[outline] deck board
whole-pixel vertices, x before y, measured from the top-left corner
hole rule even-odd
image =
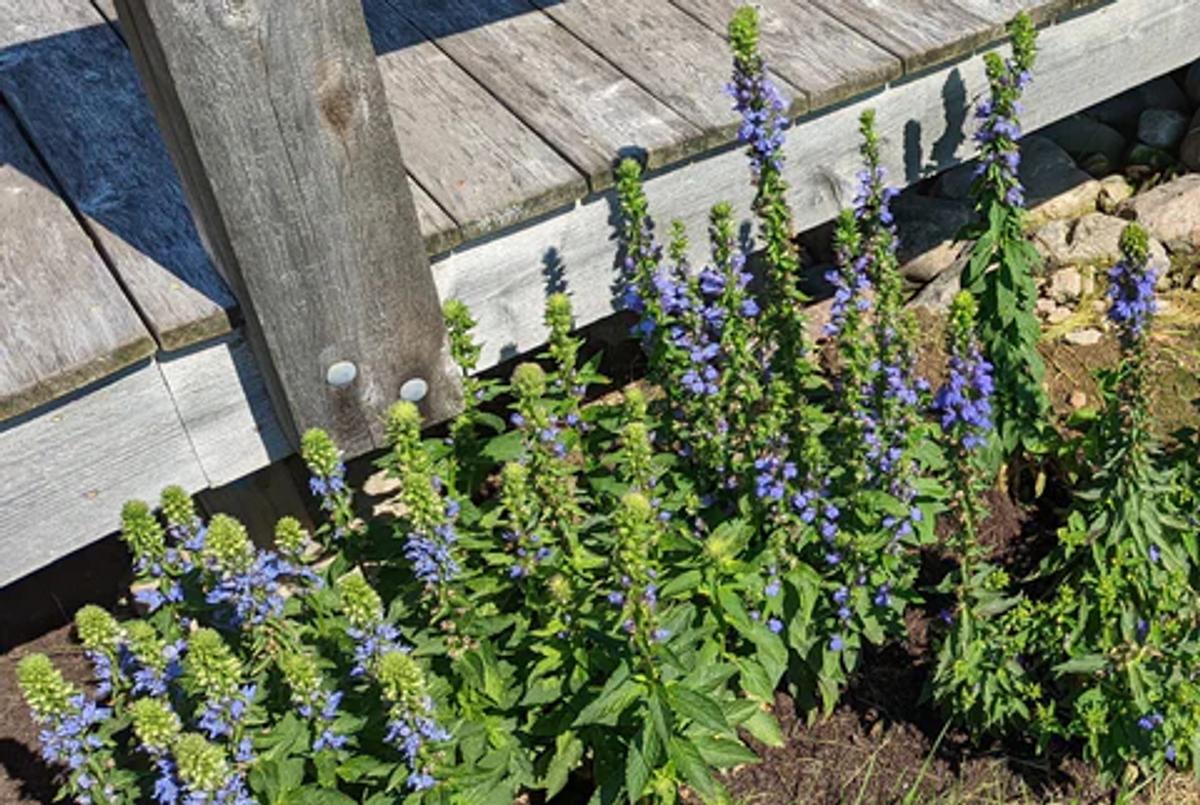
[[[138,361],[154,351],[154,342],[73,214],[52,187],[4,104],[0,104],[0,420],[15,416]]]
[[[197,236],[179,184],[124,44],[88,0],[22,0],[0,4],[0,89],[69,200],[81,214],[163,349],[175,349],[228,332],[236,302],[212,265]]]
[[[709,135],[705,141],[708,146],[724,145],[733,139],[739,125],[739,119],[728,96],[719,90],[729,81],[731,62],[724,38],[666,0],[572,0],[564,3],[557,0],[532,0],[546,13],[661,101]],[[807,112],[807,95],[792,89],[792,117]]]
[[[902,74],[902,65],[898,58],[807,0],[756,0],[761,12],[761,48],[770,68],[807,95],[811,111],[828,106],[882,86]],[[724,35],[730,18],[745,0],[671,0],[675,5],[691,14],[715,31]]]
[[[613,166],[620,155],[640,153],[651,168],[668,164],[703,150],[706,134],[662,103],[525,0],[389,0],[402,14],[523,121],[536,131],[587,177],[594,191],[611,185]]]
[[[474,237],[562,207],[587,193],[587,185],[582,175],[406,20],[385,0],[366,0],[365,11],[379,57],[378,61],[407,169],[436,202],[458,223],[464,238]]]
[[[902,59],[906,71],[911,72],[962,56],[995,38],[998,33],[998,23],[985,18],[950,0],[906,0],[902,4],[890,0],[812,0],[819,6],[842,22]]]

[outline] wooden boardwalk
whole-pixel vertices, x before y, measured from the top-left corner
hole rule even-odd
[[[0,568],[0,585],[109,530],[119,501],[173,480],[194,489],[232,481],[289,452],[241,333],[239,304],[200,241],[110,0],[0,0],[0,550],[32,522],[36,546]],[[439,292],[467,300],[480,318],[488,365],[536,346],[542,338],[541,303],[550,276],[565,282],[585,323],[612,311],[614,268],[612,166],[619,155],[638,154],[654,172],[647,189],[660,217],[681,217],[699,236],[710,204],[723,198],[749,209],[744,158],[732,148],[738,123],[722,90],[730,73],[724,26],[740,0],[364,0],[365,11]],[[1200,18],[1192,0],[761,0],[765,55],[798,120],[789,145],[789,170],[801,225],[820,224],[847,200],[845,183],[854,173],[854,119],[867,104],[879,107],[887,157],[897,180],[912,181],[968,158],[972,144],[961,132],[970,102],[984,85],[979,53],[1001,40],[1005,21],[1024,8],[1045,26],[1043,56],[1029,101],[1029,123],[1044,124],[1200,56]]]

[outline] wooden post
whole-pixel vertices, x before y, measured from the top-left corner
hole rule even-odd
[[[455,413],[462,397],[449,355],[440,306],[360,0],[117,0],[121,23],[206,243],[239,299],[247,330],[279,416],[293,441],[308,426],[325,426],[351,456],[381,445],[383,411],[397,398],[419,400],[427,418],[442,420]]]

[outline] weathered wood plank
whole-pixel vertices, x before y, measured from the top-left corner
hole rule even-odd
[[[385,0],[367,0],[365,7],[389,103],[408,170],[461,227],[465,238],[472,238],[564,206],[585,195],[588,187],[582,175],[408,22]]]
[[[145,80],[155,86],[156,109],[200,222],[245,309],[248,335],[284,429],[294,444],[301,429],[326,426],[351,456],[383,443],[383,414],[410,378],[427,381],[423,412],[436,419],[456,411],[459,393],[437,298],[382,83],[359,0],[318,0],[296,4],[233,5],[217,0],[158,0],[148,3],[117,0],[123,28]]]
[[[292,450],[273,410],[264,381],[249,346],[239,331],[219,340],[179,353],[159,356],[159,366],[209,485],[219,486],[232,482],[290,454]]]
[[[1106,3],[1112,0],[949,0],[955,5],[962,7],[983,18],[999,24],[1005,24],[1020,11],[1027,11],[1036,24],[1044,24],[1063,14],[1091,6]]]
[[[275,528],[280,518],[287,516],[298,518],[303,527],[313,532],[316,527],[308,513],[309,492],[306,484],[302,485],[293,474],[291,462],[282,462],[269,465],[248,476],[221,487],[203,490],[196,496],[197,502],[208,517],[218,513],[230,514],[244,524],[251,538],[258,546],[273,548]]]
[[[819,109],[880,87],[888,81],[901,75],[902,69],[899,59],[827,13],[809,0],[758,0],[754,3],[761,11],[762,49],[770,67],[795,87],[807,94],[811,109]],[[675,5],[686,11],[723,36],[733,14],[745,0],[671,0]]]
[[[999,32],[999,23],[982,17],[952,2],[945,0],[905,0],[901,3],[890,0],[812,0],[816,4],[858,32],[902,59],[906,71],[911,72],[962,56],[995,39]]]
[[[119,528],[119,511],[124,502],[132,497],[155,501],[162,486],[176,482],[191,492],[204,486],[206,481],[157,367],[148,362],[117,374],[101,385],[59,400],[50,409],[0,424],[0,555],[0,587]]]
[[[174,349],[227,332],[236,302],[214,269],[197,236],[173,169],[123,43],[95,8],[85,0],[26,0],[0,4],[0,90],[44,157],[53,176],[87,224],[163,348]]]
[[[588,177],[593,190],[611,186],[613,165],[618,155],[642,152],[651,167],[673,163],[706,147],[705,133],[679,116],[579,41],[566,30],[524,0],[389,0],[394,7],[478,81]]]
[[[666,0],[573,0],[564,4],[558,0],[532,0],[546,13],[648,90],[658,99],[708,134],[706,142],[713,146],[723,145],[733,140],[740,122],[727,95],[713,91],[728,81],[731,70],[731,59],[724,38]],[[807,95],[788,86],[785,90],[792,102],[789,114],[794,117],[807,112]]]
[[[424,238],[427,253],[433,255],[448,250],[462,241],[462,234],[457,224],[427,192],[410,177],[408,183],[412,195],[421,232]]]
[[[154,351],[155,344],[88,237],[37,162],[6,107],[0,101],[0,422],[15,416],[142,359]]]
[[[468,302],[479,317],[485,367],[540,345],[546,336],[542,321],[546,266],[553,263],[573,297],[580,325],[590,323],[613,312],[614,288],[618,284],[612,199],[608,194],[576,209],[494,241],[453,253],[435,265],[435,276],[443,297],[456,296]],[[986,88],[981,56],[894,86],[880,95],[801,121],[789,133],[786,172],[800,229],[827,222],[852,198],[854,177],[858,166],[858,116],[868,107],[877,108],[884,160],[894,183],[909,183],[973,156],[969,103]],[[1124,0],[1047,28],[1041,35],[1041,54],[1033,85],[1027,93],[1024,121],[1032,130],[1200,57],[1200,16],[1180,0]],[[650,178],[646,186],[656,220],[683,219],[693,236],[693,260],[703,259],[703,237],[707,209],[713,202],[728,198],[740,213],[748,216],[750,195],[743,155],[726,152]],[[1105,64],[1122,64],[1122,70],[1097,70]]]

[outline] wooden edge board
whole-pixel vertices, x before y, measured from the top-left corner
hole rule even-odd
[[[206,480],[157,365],[150,361],[128,368],[97,386],[59,400],[35,415],[0,424],[0,551],[6,559],[0,565],[0,587],[118,529],[120,509],[129,498],[156,501],[162,487],[175,482],[190,492],[206,487]]]
[[[456,251],[435,263],[434,274],[442,298],[457,297],[468,303],[481,323],[476,333],[484,348],[482,367],[491,366],[542,345],[547,334],[542,322],[547,266],[556,266],[574,300],[578,325],[585,325],[611,314],[621,279],[616,265],[618,212],[614,195],[608,193],[589,199],[573,211]],[[876,108],[885,165],[897,183],[911,183],[974,156],[970,102],[987,88],[981,54],[949,67],[928,72],[873,96],[798,123],[788,134],[786,174],[799,230],[829,221],[853,197],[853,179],[859,167],[858,119],[863,109]],[[1200,57],[1200,15],[1194,14],[1189,0],[1124,0],[1050,26],[1041,33],[1039,64],[1025,99],[1024,125],[1031,131]],[[662,225],[675,218],[685,221],[691,234],[694,265],[705,259],[704,237],[709,207],[718,200],[729,200],[740,214],[748,215],[752,193],[743,154],[733,149],[648,178],[646,186],[652,216]],[[1121,70],[1096,70],[1096,64],[1122,64]]]

